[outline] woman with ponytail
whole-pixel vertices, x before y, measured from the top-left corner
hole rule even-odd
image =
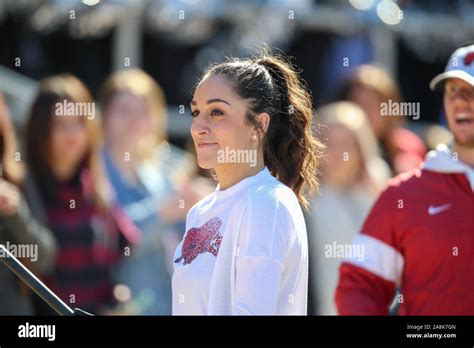
[[[175,251],[173,285],[173,315],[227,315],[240,314],[263,315],[303,315],[307,314],[308,252],[306,229],[302,208],[308,208],[308,196],[318,190],[317,172],[322,146],[312,131],[313,110],[311,97],[295,69],[284,57],[265,54],[249,59],[233,59],[210,67],[204,74],[196,88],[191,105],[193,119],[191,133],[195,145],[199,167],[210,170],[218,184],[215,191],[194,205],[187,215],[185,236]]]

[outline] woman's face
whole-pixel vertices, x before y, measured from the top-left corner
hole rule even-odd
[[[50,144],[50,151],[53,163],[65,163],[72,166],[76,166],[84,157],[88,147],[89,140],[85,122],[90,122],[85,116],[58,116],[54,115],[52,121]]]
[[[109,104],[106,108],[105,123],[105,138],[108,145],[112,147],[118,146],[122,149],[128,150],[134,152],[140,141],[153,133],[152,117],[144,97],[140,97],[133,94],[124,92],[116,95],[111,99]]]
[[[357,141],[353,133],[343,125],[334,124],[328,126],[325,154],[327,157],[323,167],[324,175],[324,180],[338,187],[346,187],[350,185],[356,180],[360,173],[362,168],[362,158]]]
[[[195,92],[191,105],[193,119],[191,129],[191,133],[197,154],[198,165],[204,169],[216,168],[220,166],[229,165],[225,156],[219,156],[230,150],[235,150],[257,151],[257,142],[252,140],[252,136],[255,132],[254,127],[246,123],[247,103],[236,94],[231,85],[225,77],[218,75],[210,75],[203,80],[198,86]]]

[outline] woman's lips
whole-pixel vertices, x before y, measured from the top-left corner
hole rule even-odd
[[[217,143],[205,142],[201,142],[203,143],[198,143],[198,148],[207,148],[215,146],[217,146]]]

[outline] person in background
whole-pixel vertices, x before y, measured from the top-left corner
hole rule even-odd
[[[113,305],[112,284],[110,277],[111,268],[121,256],[121,240],[127,238],[133,238],[134,232],[123,213],[115,203],[97,155],[97,142],[100,137],[96,123],[94,109],[95,105],[89,92],[82,82],[72,75],[59,75],[44,79],[40,83],[39,91],[31,107],[26,126],[26,158],[28,170],[25,188],[29,202],[38,219],[51,229],[58,246],[52,272],[43,275],[45,283],[64,301],[72,306],[94,313],[102,313]],[[38,314],[49,314],[50,310],[39,300],[37,306]]]
[[[171,283],[172,253],[179,242],[187,211],[200,197],[194,188],[186,183],[192,161],[189,155],[166,141],[166,103],[164,94],[161,88],[153,78],[140,69],[129,69],[114,74],[107,79],[101,89],[102,124],[105,137],[103,152],[103,159],[107,173],[117,199],[140,232],[139,240],[129,245],[130,252],[122,260],[114,272],[116,281],[126,289],[124,299],[125,304],[120,313],[154,315],[171,315]]]
[[[394,175],[416,167],[421,163],[426,152],[425,146],[422,140],[413,132],[403,126],[407,117],[412,115],[392,115],[390,105],[396,105],[400,107],[402,101],[398,87],[392,77],[384,70],[378,67],[370,65],[362,65],[354,70],[350,77],[344,82],[340,90],[339,99],[353,102],[358,105],[363,109],[367,116],[381,148],[383,157],[389,165]],[[382,107],[385,103],[388,115],[382,115]]]
[[[1,169],[0,188],[0,244],[4,244],[7,250],[12,251],[11,246],[21,247],[28,246],[29,255],[14,255],[34,273],[41,273],[50,269],[52,265],[56,246],[55,241],[50,231],[33,218],[25,199],[21,191],[24,173],[24,169],[20,161],[21,155],[17,150],[14,130],[11,123],[7,107],[3,95],[0,93],[0,165]],[[34,314],[31,296],[31,292],[26,287],[6,266],[0,263],[0,315],[29,315]],[[20,158],[16,157],[20,154]]]
[[[420,167],[391,179],[388,186],[381,194],[372,208],[353,244],[365,250],[366,255],[363,259],[347,258],[340,268],[340,275],[335,297],[338,313],[342,315],[387,315],[397,287],[401,290],[395,301],[399,304],[398,315],[474,315],[473,243],[474,237],[474,114],[474,44],[456,49],[451,56],[444,72],[435,77],[430,84],[431,89],[441,89],[444,93],[444,109],[453,140],[449,147],[443,144],[427,154],[425,161]]]
[[[348,102],[336,102],[325,106],[317,111],[320,121],[320,131],[326,146],[325,151],[325,157],[322,163],[321,188],[321,194],[314,197],[311,203],[309,218],[310,267],[311,291],[314,304],[313,313],[321,315],[333,315],[337,313],[333,298],[337,283],[339,266],[342,262],[341,256],[337,255],[337,247],[343,247],[350,244],[358,231],[377,195],[384,185],[389,176],[390,171],[388,165],[380,157],[375,136],[363,110],[355,104]]]
[[[264,50],[261,55],[245,59],[236,58],[208,66],[196,87],[191,104],[192,125],[190,130],[196,150],[198,166],[209,171],[218,183],[215,191],[205,197],[192,207],[186,218],[186,232],[174,255],[173,294],[173,315],[306,315],[308,286],[308,249],[306,229],[302,208],[310,205],[306,196],[318,190],[317,174],[321,144],[311,130],[313,118],[312,99],[296,69],[286,57],[273,55]],[[238,158],[222,155],[227,152],[245,154]]]

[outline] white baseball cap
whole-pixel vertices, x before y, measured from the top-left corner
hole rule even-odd
[[[444,72],[434,77],[430,83],[430,88],[434,90],[441,86],[443,81],[449,78],[458,78],[463,80],[470,84],[474,87],[474,44],[472,44],[467,46],[459,48],[452,54],[449,60]]]

